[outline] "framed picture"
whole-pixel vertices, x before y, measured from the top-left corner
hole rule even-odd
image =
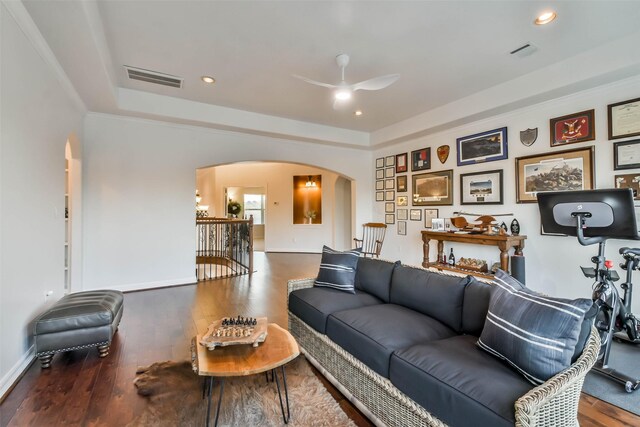
[[[396,190],[399,192],[406,192],[408,191],[407,184],[407,176],[405,175],[399,175],[397,176],[396,177]]]
[[[376,201],[379,202],[384,201],[384,192],[382,191],[376,191]]]
[[[567,144],[595,140],[594,115],[594,109],[550,119],[550,143],[551,147],[560,146]]]
[[[385,202],[385,213],[394,213],[395,211],[395,203],[393,202]]]
[[[382,169],[376,169],[376,179],[384,179],[384,170]]]
[[[391,190],[395,188],[395,180],[393,179],[386,179],[385,182],[385,187],[384,185],[385,190]]]
[[[410,211],[409,216],[411,221],[421,221],[422,219],[422,210],[420,209],[410,209]]]
[[[463,174],[460,175],[460,202],[462,205],[469,204],[503,204],[503,170],[493,170],[491,171]]]
[[[385,200],[393,202],[395,199],[395,192],[392,190],[388,190],[386,191],[385,192]]]
[[[384,166],[387,167],[391,167],[395,166],[395,157],[393,156],[386,156],[385,159]]]
[[[425,228],[432,228],[432,220],[438,217],[439,213],[439,209],[424,209],[424,219],[425,223],[424,224]]]
[[[385,171],[385,178],[392,178],[395,176],[394,169],[393,167],[389,167],[391,168],[387,168],[383,171]]]
[[[397,200],[396,201],[398,206],[408,206],[408,196],[397,196]]]
[[[608,139],[610,140],[640,135],[640,98],[637,98],[608,105]]]
[[[395,171],[396,173],[400,173],[407,172],[408,170],[408,166],[407,161],[408,157],[407,153],[403,153],[395,156]]]
[[[408,218],[408,209],[398,209],[396,213],[397,213],[397,219],[400,220],[407,220]]]
[[[432,225],[431,229],[434,231],[444,231],[445,229],[445,219],[443,218],[433,218],[432,221]]]
[[[640,168],[640,139],[637,140],[625,141],[614,143],[614,170],[633,169]]]
[[[507,127],[497,129],[472,135],[456,139],[457,151],[457,165],[460,166],[482,162],[495,161],[508,158]]]
[[[384,158],[377,158],[376,161],[376,169],[380,169],[384,167]]]
[[[377,191],[384,190],[384,181],[382,180],[376,180],[375,188]]]
[[[394,224],[395,222],[395,215],[393,214],[385,214],[385,224]]]
[[[594,189],[594,146],[584,148],[561,151],[516,158],[516,203],[536,202],[538,192],[551,191],[587,190]]]
[[[397,227],[397,231],[398,235],[406,235],[407,233],[407,222],[405,221],[398,221]]]
[[[419,150],[413,151],[411,153],[412,164],[411,165],[411,170],[415,172],[416,171],[428,170],[431,169],[430,148],[424,148]]]
[[[628,188],[632,189],[633,193],[634,200],[640,200],[640,173],[635,174],[629,174],[615,175],[615,188]]]
[[[413,206],[446,205],[453,205],[453,187],[452,183],[453,177],[453,170],[450,169],[442,171],[412,175],[413,201]]]

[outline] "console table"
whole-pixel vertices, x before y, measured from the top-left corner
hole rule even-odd
[[[521,235],[516,236],[510,235],[506,235],[468,234],[425,230],[421,232],[423,243],[423,259],[422,266],[426,268],[430,267],[475,275],[488,278],[493,276],[489,274],[472,272],[459,268],[450,266],[437,262],[430,262],[429,257],[429,243],[432,239],[437,241],[438,255],[438,259],[442,259],[444,252],[444,241],[473,244],[495,246],[500,250],[500,262],[501,268],[505,271],[509,271],[509,248],[515,248],[515,255],[522,256],[522,250],[527,236]]]

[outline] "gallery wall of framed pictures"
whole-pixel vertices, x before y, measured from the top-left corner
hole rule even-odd
[[[546,123],[539,118],[523,129],[510,129],[507,122],[503,127],[491,128],[444,141],[435,140],[428,146],[375,158],[375,201],[385,203],[385,219],[388,224],[397,224],[397,234],[405,236],[407,227],[431,228],[435,218],[439,220],[437,207],[459,205],[501,205],[510,200],[517,204],[537,202],[537,193],[544,191],[564,191],[596,189],[596,152],[608,145],[613,163],[610,168],[616,172],[609,187],[633,189],[635,199],[640,201],[640,96],[606,105],[606,131],[603,127],[605,105],[587,107],[574,112],[566,111],[548,118]],[[455,150],[455,168],[444,169],[451,150]],[[509,159],[509,144],[523,144],[512,148],[518,155]],[[550,145],[545,147],[546,134]]]

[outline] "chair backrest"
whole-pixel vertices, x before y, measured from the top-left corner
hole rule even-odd
[[[356,246],[361,246],[363,255],[365,256],[369,255],[373,257],[379,257],[386,231],[387,225],[382,223],[365,223],[363,226],[363,235],[362,239],[354,239],[356,242]]]

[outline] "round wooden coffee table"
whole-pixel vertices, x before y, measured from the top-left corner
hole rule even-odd
[[[290,415],[288,394],[285,371],[285,364],[296,358],[300,353],[298,345],[289,332],[272,322],[267,327],[267,336],[265,342],[255,348],[250,345],[237,345],[217,348],[209,351],[205,346],[199,344],[201,336],[193,337],[191,346],[193,370],[199,375],[205,377],[204,390],[208,396],[206,423],[209,427],[213,385],[214,377],[220,381],[220,391],[215,416],[214,427],[217,425],[224,387],[224,378],[229,377],[236,377],[257,374],[265,372],[268,379],[268,371],[272,372],[272,380],[276,382],[284,423],[288,423]],[[281,371],[286,403],[286,414],[280,389],[277,368]]]

